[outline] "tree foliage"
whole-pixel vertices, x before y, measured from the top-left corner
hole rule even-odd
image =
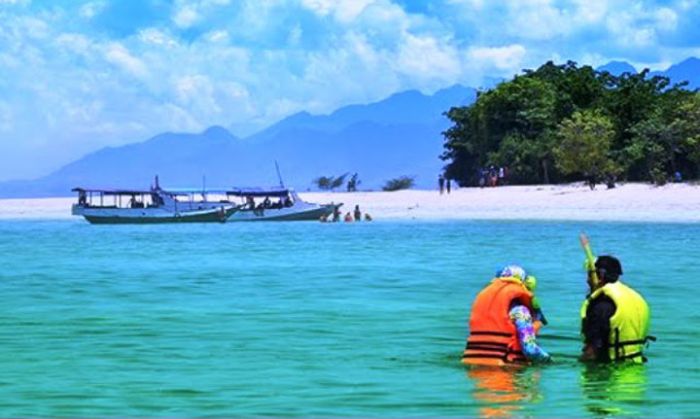
[[[345,183],[345,180],[349,173],[346,173],[339,176],[321,176],[313,180],[313,182],[319,189],[324,190],[333,190],[341,186]]]
[[[400,176],[402,177],[392,179],[386,182],[386,184],[382,187],[383,191],[394,191],[413,188],[414,184],[414,178],[409,176]]]
[[[559,126],[557,133],[559,141],[554,151],[557,168],[565,174],[576,174],[595,179],[615,172],[615,164],[610,157],[610,149],[615,132],[612,122],[600,112],[588,110],[575,112],[571,117],[564,120]]]
[[[578,180],[594,175],[614,174],[629,180],[655,180],[680,170],[687,177],[697,177],[700,164],[700,99],[697,93],[683,89],[683,85],[670,86],[668,78],[649,75],[647,70],[637,73],[618,76],[596,71],[589,66],[578,67],[573,61],[560,66],[549,62],[535,70],[527,70],[510,81],[502,83],[493,89],[479,93],[476,102],[466,107],[453,107],[445,114],[454,124],[443,133],[445,137],[443,159],[447,161],[444,174],[464,185],[475,184],[480,169],[491,165],[508,167],[511,183],[542,183]]]

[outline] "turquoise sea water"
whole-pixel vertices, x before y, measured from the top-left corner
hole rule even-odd
[[[41,417],[150,416],[173,417],[238,416],[350,416],[373,417],[511,415],[597,417],[605,414],[666,417],[695,416],[699,410],[700,370],[696,361],[700,343],[699,273],[700,225],[554,222],[380,222],[351,224],[285,223],[141,226],[93,226],[77,219],[69,221],[0,221],[0,417]],[[555,364],[515,371],[466,369],[460,363],[470,302],[501,263],[519,261],[539,277],[538,291],[550,323],[540,343],[556,357]],[[622,259],[626,281],[647,297],[652,309],[652,333],[660,339],[648,349],[649,363],[639,368],[590,368],[576,362],[579,305],[586,290],[577,235],[583,228],[590,234],[596,252],[612,251]]]

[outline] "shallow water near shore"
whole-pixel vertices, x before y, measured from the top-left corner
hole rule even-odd
[[[675,224],[489,221],[379,222],[350,224],[286,223],[138,226],[95,226],[76,220],[0,220],[0,296],[0,417],[193,416],[343,416],[380,417],[488,415],[594,417],[607,415],[672,417],[697,415],[700,370],[695,361],[700,345],[700,311],[696,288],[699,276],[700,224]],[[520,262],[539,278],[538,292],[550,324],[539,342],[556,357],[554,364],[518,370],[465,369],[460,363],[470,303],[501,263]],[[597,253],[611,252],[623,260],[624,280],[645,295],[652,309],[652,334],[659,338],[648,350],[650,362],[642,367],[592,368],[576,362],[580,304],[586,290],[577,233],[586,230]]]

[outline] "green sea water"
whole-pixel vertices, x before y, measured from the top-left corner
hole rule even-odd
[[[555,222],[379,222],[350,224],[290,223],[136,226],[93,226],[77,219],[58,221],[0,220],[0,417],[63,417],[356,416],[361,417],[540,416],[551,417],[650,416],[665,417],[696,416],[700,410],[700,368],[696,362],[700,347],[700,302],[698,297],[700,225]],[[556,357],[554,364],[517,370],[467,369],[460,364],[470,303],[500,264],[519,261],[539,278],[538,293],[550,323],[539,342]],[[595,252],[612,252],[623,261],[625,281],[646,296],[652,310],[652,334],[659,338],[648,350],[649,364],[629,367],[588,367],[577,362],[578,311],[586,289],[577,234],[583,229],[589,233]]]

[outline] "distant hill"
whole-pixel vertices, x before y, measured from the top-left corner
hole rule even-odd
[[[688,88],[691,89],[696,89],[700,88],[700,59],[692,57],[671,66],[663,72],[654,72],[653,74],[662,75],[668,77],[674,83],[679,83],[685,81],[689,81]]]
[[[625,73],[637,74],[637,70],[630,64],[626,62],[620,61],[612,61],[596,69],[599,71],[606,71],[611,74],[615,76],[619,76]]]
[[[442,114],[452,106],[468,105],[475,100],[476,93],[474,89],[457,85],[428,96],[416,91],[402,92],[376,103],[343,107],[328,115],[295,114],[246,139],[237,138],[224,128],[216,126],[198,134],[164,133],[142,142],[114,148],[104,148],[81,158],[40,179],[0,183],[0,197],[70,196],[70,189],[76,186],[91,187],[147,187],[152,183],[154,175],[158,174],[163,187],[200,187],[205,181],[208,188],[219,188],[235,186],[270,186],[278,183],[274,162],[278,160],[285,183],[300,190],[313,189],[312,180],[320,176],[339,175],[346,172],[359,174],[360,189],[379,189],[386,180],[403,175],[415,176],[417,187],[432,187],[444,163],[438,157],[442,152],[442,133],[451,124]]]
[[[406,91],[395,94],[381,101],[365,105],[351,105],[343,107],[328,115],[312,115],[306,112],[302,112],[292,115],[253,135],[249,138],[256,141],[260,141],[273,138],[279,134],[289,130],[297,130],[310,129],[329,133],[338,132],[360,122],[373,123],[380,125],[431,124],[445,119],[441,114],[453,106],[458,106],[474,102],[476,90],[458,85],[449,88],[438,91],[430,97],[415,90]]]
[[[700,59],[692,57],[673,65],[663,71],[650,72],[650,76],[658,75],[668,77],[674,84],[688,81],[687,89],[696,89],[700,88]],[[633,73],[637,73],[637,70],[629,63],[621,61],[612,61],[596,69],[599,71],[607,71],[612,74],[618,76],[626,72]]]

